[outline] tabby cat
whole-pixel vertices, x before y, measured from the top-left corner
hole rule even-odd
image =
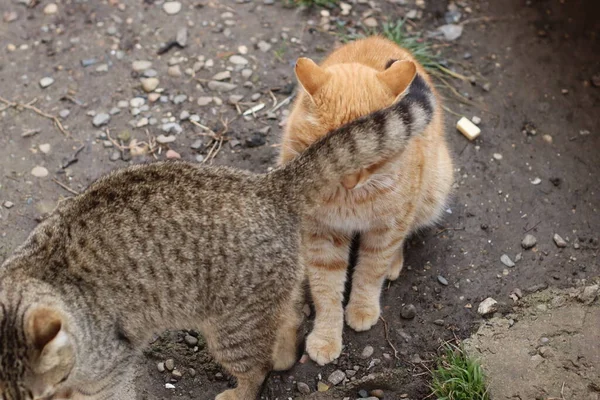
[[[297,328],[301,322],[301,286],[306,273],[299,253],[301,217],[344,176],[402,151],[411,135],[421,133],[431,121],[436,99],[418,77],[408,95],[391,107],[352,122],[321,138],[289,164],[264,176],[227,168],[202,167],[185,162],[162,162],[134,166],[113,172],[92,184],[83,194],[63,202],[0,267],[0,397],[4,400],[61,399],[110,399],[127,369],[154,332],[170,329],[194,328],[202,332],[215,359],[237,378],[237,387],[217,395],[218,400],[252,400],[259,394],[262,382],[270,369],[285,370],[295,364]]]
[[[453,178],[452,163],[444,136],[441,104],[434,108],[432,121],[423,134],[410,140],[404,152],[381,158],[379,162],[347,175],[340,180],[336,190],[321,197],[321,206],[313,210],[304,220],[303,237],[303,252],[316,311],[314,328],[307,340],[307,350],[312,359],[321,364],[329,363],[341,354],[344,319],[343,301],[349,248],[353,234],[360,232],[359,259],[352,278],[352,287],[345,315],[346,323],[357,332],[367,330],[377,323],[380,315],[380,295],[384,279],[397,280],[403,265],[403,244],[410,232],[430,224],[440,216],[451,188]],[[394,103],[403,93],[417,71],[424,79],[423,84],[431,88],[431,82],[425,71],[406,50],[381,37],[372,37],[345,45],[335,51],[319,66],[309,59],[299,59],[295,72],[302,89],[295,103],[284,133],[280,164],[288,163],[328,132],[354,119]]]

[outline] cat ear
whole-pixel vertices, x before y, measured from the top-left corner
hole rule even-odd
[[[40,352],[60,334],[62,326],[62,320],[59,314],[50,308],[44,307],[37,307],[30,312],[28,316],[28,321],[27,325],[28,329],[28,335],[34,346]]]
[[[325,84],[330,77],[330,72],[326,71],[309,58],[298,58],[295,68],[295,72],[298,80],[307,93],[311,96],[320,88]]]
[[[394,62],[394,63],[387,69],[378,73],[377,76],[380,81],[391,91],[394,97],[397,97],[405,91],[411,83],[416,75],[416,66],[413,61],[404,60]]]

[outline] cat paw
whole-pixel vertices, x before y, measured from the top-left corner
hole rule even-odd
[[[393,281],[397,280],[403,268],[403,257],[398,257],[397,259],[393,260],[391,264],[388,269],[386,277],[388,280]]]
[[[215,398],[215,400],[243,400],[237,396],[236,389],[230,389],[218,394]]]
[[[339,337],[321,335],[317,333],[312,332],[307,339],[306,349],[311,359],[321,366],[325,365],[335,360],[340,356],[342,347],[342,339],[340,334]]]
[[[358,332],[367,331],[377,323],[380,315],[380,307],[378,302],[374,304],[359,304],[350,302],[346,309],[346,323],[354,330]]]

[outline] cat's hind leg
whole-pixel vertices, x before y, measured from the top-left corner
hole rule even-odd
[[[303,320],[301,308],[302,304],[302,288],[299,287],[293,291],[289,303],[283,307],[273,352],[273,369],[277,371],[284,371],[289,369],[295,364],[298,359],[298,330]]]
[[[217,396],[215,400],[255,400],[260,393],[262,385],[273,364],[272,353],[277,324],[276,307],[272,307],[257,307],[253,310],[246,307],[242,311],[221,316],[217,323],[209,324],[203,329],[209,349],[216,361],[220,363],[237,381],[237,387],[226,391]]]

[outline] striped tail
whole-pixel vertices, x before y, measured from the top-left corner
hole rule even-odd
[[[359,118],[327,134],[312,144],[296,158],[271,174],[276,179],[281,179],[283,184],[292,188],[292,194],[300,201],[315,200],[325,189],[338,185],[344,176],[354,173],[361,169],[395,156],[405,148],[411,136],[419,135],[424,131],[433,118],[436,102],[436,98],[430,87],[421,76],[416,75],[407,92],[399,101],[391,106]]]

